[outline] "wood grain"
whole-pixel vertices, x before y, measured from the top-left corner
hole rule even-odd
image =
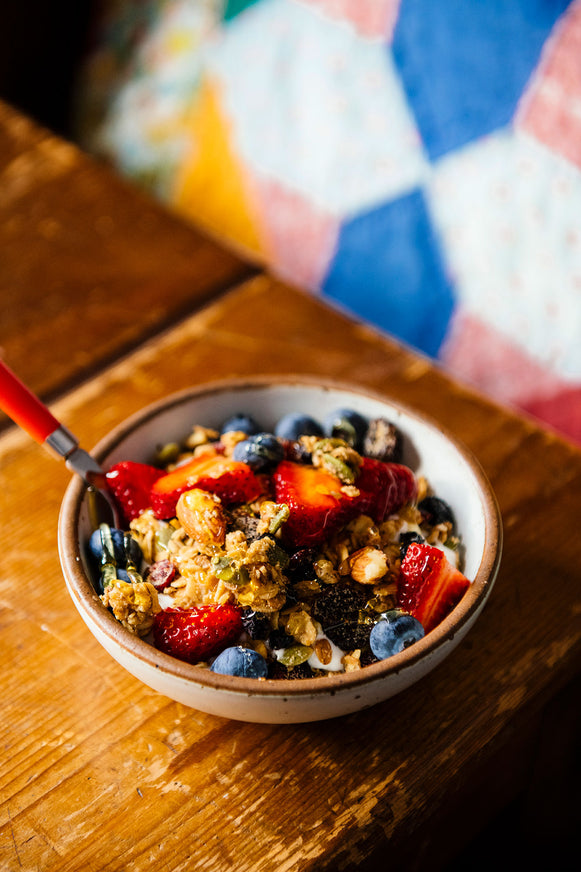
[[[202,303],[253,272],[242,260],[217,246],[76,148],[0,102],[0,355],[36,393],[49,396],[125,352],[162,327],[195,310]]]
[[[527,781],[532,758],[538,754],[539,723],[551,700],[578,675],[581,662],[581,591],[576,537],[564,535],[581,508],[581,454],[569,445],[449,380],[445,374],[400,346],[309,297],[264,277],[257,277],[150,342],[61,399],[53,408],[88,448],[128,414],[174,390],[223,376],[262,373],[305,373],[344,379],[369,387],[425,411],[473,448],[498,494],[505,525],[505,549],[500,573],[487,607],[464,643],[435,671],[403,694],[366,712],[326,722],[292,726],[246,725],[192,711],[147,689],[111,661],[83,625],[65,591],[56,551],[56,517],[69,472],[13,430],[0,438],[2,534],[0,573],[0,643],[2,651],[2,739],[0,868],[62,872],[123,872],[130,870],[236,870],[252,872],[386,869],[386,860],[405,869],[440,869]]]

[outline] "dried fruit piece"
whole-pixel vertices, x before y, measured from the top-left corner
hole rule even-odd
[[[443,620],[459,602],[470,585],[469,580],[457,569],[450,564],[442,550],[426,543],[410,543],[401,566],[398,588],[398,606],[412,615],[421,623],[427,633]]]
[[[163,591],[165,587],[171,584],[176,574],[176,568],[171,561],[164,559],[151,564],[148,569],[146,580],[152,584],[157,591]]]
[[[370,421],[363,443],[363,453],[369,457],[386,462],[401,462],[403,446],[402,435],[395,425],[383,418],[378,418]]]

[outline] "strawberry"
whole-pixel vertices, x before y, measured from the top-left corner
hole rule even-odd
[[[136,517],[151,506],[150,493],[153,483],[163,475],[163,471],[150,465],[129,461],[122,461],[110,467],[105,477],[107,486],[115,499],[127,522]]]
[[[341,492],[342,483],[336,476],[323,469],[284,460],[277,467],[273,475],[276,502],[287,504],[291,513],[283,528],[283,537],[298,549],[318,544],[337,530],[357,513],[356,498]]]
[[[156,648],[178,659],[191,663],[196,663],[209,659],[237,640],[243,629],[241,610],[232,604],[203,606],[185,610],[167,609],[155,615],[153,629],[154,643]]]
[[[263,484],[259,478],[246,463],[221,456],[207,453],[196,457],[156,480],[151,489],[151,505],[156,516],[161,519],[175,517],[177,500],[183,492],[196,488],[215,494],[227,505],[232,504],[250,502],[257,498],[264,490]]]
[[[414,500],[417,494],[417,486],[414,474],[407,466],[395,463],[387,463],[364,456],[355,484],[360,491],[358,506],[360,513],[370,515],[376,523],[381,523],[386,517],[400,509],[405,504]]]
[[[408,548],[405,558],[402,562],[398,584],[398,606],[412,615],[422,624],[426,633],[430,631],[446,617],[458,603],[470,585],[469,581],[460,571],[450,564],[444,552],[439,548],[423,543],[412,543]]]

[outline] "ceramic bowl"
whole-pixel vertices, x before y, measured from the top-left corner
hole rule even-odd
[[[502,529],[498,506],[490,485],[476,459],[452,436],[418,412],[358,388],[334,383],[317,383],[304,379],[279,379],[223,382],[183,391],[143,410],[113,430],[92,452],[104,467],[124,459],[149,462],[157,446],[186,436],[195,422],[218,428],[223,420],[240,410],[252,414],[268,431],[283,414],[297,410],[322,420],[326,414],[339,407],[350,407],[371,418],[382,416],[392,421],[404,434],[404,462],[418,474],[425,474],[436,493],[452,506],[465,548],[465,574],[473,583],[453,612],[434,630],[401,653],[353,672],[299,680],[262,680],[221,675],[171,658],[125,630],[102,604],[91,581],[85,554],[91,531],[84,483],[76,476],[66,491],[59,520],[59,553],[68,590],[79,613],[97,640],[122,667],[153,689],[188,706],[207,713],[248,722],[281,723],[309,722],[340,716],[372,706],[409,687],[439,665],[464,638],[477,619],[493,586],[501,555]]]

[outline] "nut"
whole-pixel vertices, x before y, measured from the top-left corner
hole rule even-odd
[[[365,546],[352,554],[349,559],[349,566],[352,578],[356,581],[362,584],[374,584],[387,573],[388,568],[386,556],[381,550],[370,546]]]
[[[181,494],[176,507],[176,514],[186,533],[198,544],[212,548],[223,545],[225,541],[226,529],[226,519],[222,507],[220,499],[216,496],[200,489],[192,489]]]

